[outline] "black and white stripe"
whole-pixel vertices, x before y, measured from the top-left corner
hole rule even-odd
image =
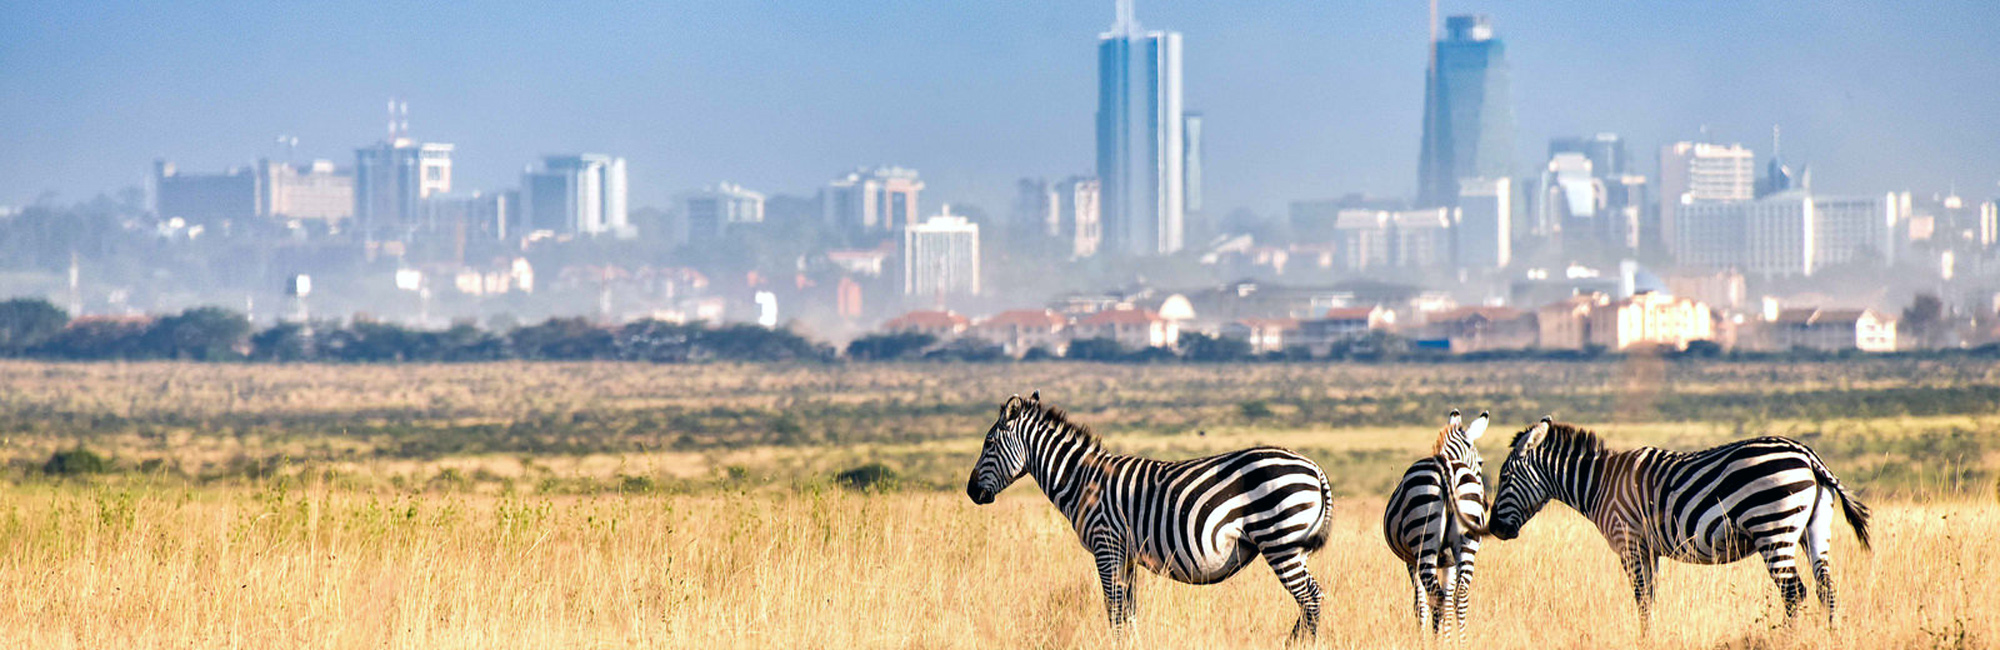
[[[1454,626],[1463,632],[1476,555],[1486,527],[1486,500],[1482,461],[1474,442],[1482,436],[1491,421],[1485,412],[1465,427],[1458,411],[1453,410],[1446,427],[1440,431],[1431,456],[1412,463],[1389,498],[1383,521],[1384,536],[1393,553],[1406,564],[1412,585],[1415,612],[1420,624],[1449,637]]]
[[[1182,582],[1207,585],[1227,579],[1261,554],[1302,609],[1292,636],[1315,635],[1322,591],[1307,569],[1307,555],[1325,544],[1329,533],[1331,493],[1326,476],[1313,461],[1285,449],[1258,447],[1179,463],[1110,454],[1086,427],[1069,421],[1063,410],[1041,404],[1038,392],[1028,399],[1009,397],[986,436],[983,450],[967,484],[968,497],[984,505],[1021,476],[1031,475],[1072,525],[1082,545],[1093,554],[1106,599],[1107,614],[1115,630],[1132,617],[1134,565]]]
[[[1829,560],[1835,499],[1865,550],[1868,546],[1868,508],[1852,496],[1811,449],[1788,438],[1764,437],[1688,453],[1649,448],[1610,452],[1594,433],[1546,419],[1516,436],[1502,469],[1491,532],[1502,539],[1511,539],[1551,498],[1567,504],[1595,523],[1624,563],[1644,623],[1649,618],[1659,557],[1703,565],[1734,562],[1753,553],[1761,555],[1783,598],[1788,620],[1795,615],[1807,592],[1796,561],[1801,549],[1811,564],[1819,595],[1832,621],[1835,595]]]

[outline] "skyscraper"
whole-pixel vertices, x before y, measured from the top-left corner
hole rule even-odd
[[[1455,207],[1461,178],[1510,178],[1514,125],[1504,44],[1494,34],[1487,15],[1464,15],[1447,18],[1447,37],[1435,43],[1428,75],[1418,185],[1418,205],[1424,207]]]
[[[628,219],[625,159],[601,154],[577,154],[544,157],[544,170],[525,172],[522,184],[522,198],[532,229],[567,234],[632,236]]]
[[[1174,31],[1143,31],[1133,15],[1131,0],[1118,0],[1116,23],[1099,37],[1099,106],[1096,116],[1097,171],[1101,182],[1105,249],[1128,255],[1152,255],[1172,253],[1182,249],[1187,177],[1185,173],[1188,151],[1184,137],[1188,125],[1182,102],[1181,34]]]
[[[1492,179],[1469,179],[1461,184],[1459,201],[1453,233],[1455,244],[1454,256],[1459,267],[1477,269],[1501,269],[1511,263],[1512,247],[1512,189],[1510,180],[1506,178]]]
[[[1668,246],[1667,253],[1678,255],[1679,242],[1684,240],[1678,224],[1679,213],[1687,206],[1716,202],[1741,202],[1755,198],[1754,153],[1738,145],[1719,145],[1684,141],[1663,147],[1661,152],[1659,194],[1659,228]]]
[[[421,215],[419,202],[436,194],[450,193],[452,185],[452,144],[418,143],[407,137],[397,136],[369,147],[357,149],[354,182],[354,217],[365,236],[398,235],[417,224]]]

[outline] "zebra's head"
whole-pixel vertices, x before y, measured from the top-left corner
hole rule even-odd
[[[1500,472],[1498,496],[1495,503],[1494,516],[1490,531],[1503,541],[1517,537],[1521,529],[1553,496],[1555,487],[1550,474],[1546,456],[1539,447],[1554,424],[1551,416],[1545,416],[1539,423],[1517,435]]]
[[[1474,443],[1481,437],[1488,427],[1491,415],[1487,412],[1483,412],[1468,425],[1464,424],[1459,411],[1454,409],[1450,414],[1448,426],[1440,433],[1434,449],[1434,454],[1455,462],[1462,463],[1483,474],[1483,461]]]
[[[1000,409],[998,418],[986,434],[981,453],[967,483],[967,494],[974,503],[983,505],[993,502],[997,495],[1021,476],[1026,471],[1027,455],[1021,423],[1030,406],[1039,405],[1039,391],[1026,400],[1017,395],[1010,396]]]

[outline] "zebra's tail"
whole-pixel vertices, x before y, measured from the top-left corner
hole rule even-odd
[[[1816,452],[1808,451],[1818,483],[1834,491],[1840,498],[1844,517],[1851,526],[1864,550],[1871,550],[1868,526],[1871,510],[1851,494],[1823,462]]]

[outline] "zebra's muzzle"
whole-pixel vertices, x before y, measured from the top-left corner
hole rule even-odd
[[[983,489],[972,483],[968,483],[967,488],[968,497],[976,504],[981,505],[990,504],[995,500],[995,496],[991,491]]]

